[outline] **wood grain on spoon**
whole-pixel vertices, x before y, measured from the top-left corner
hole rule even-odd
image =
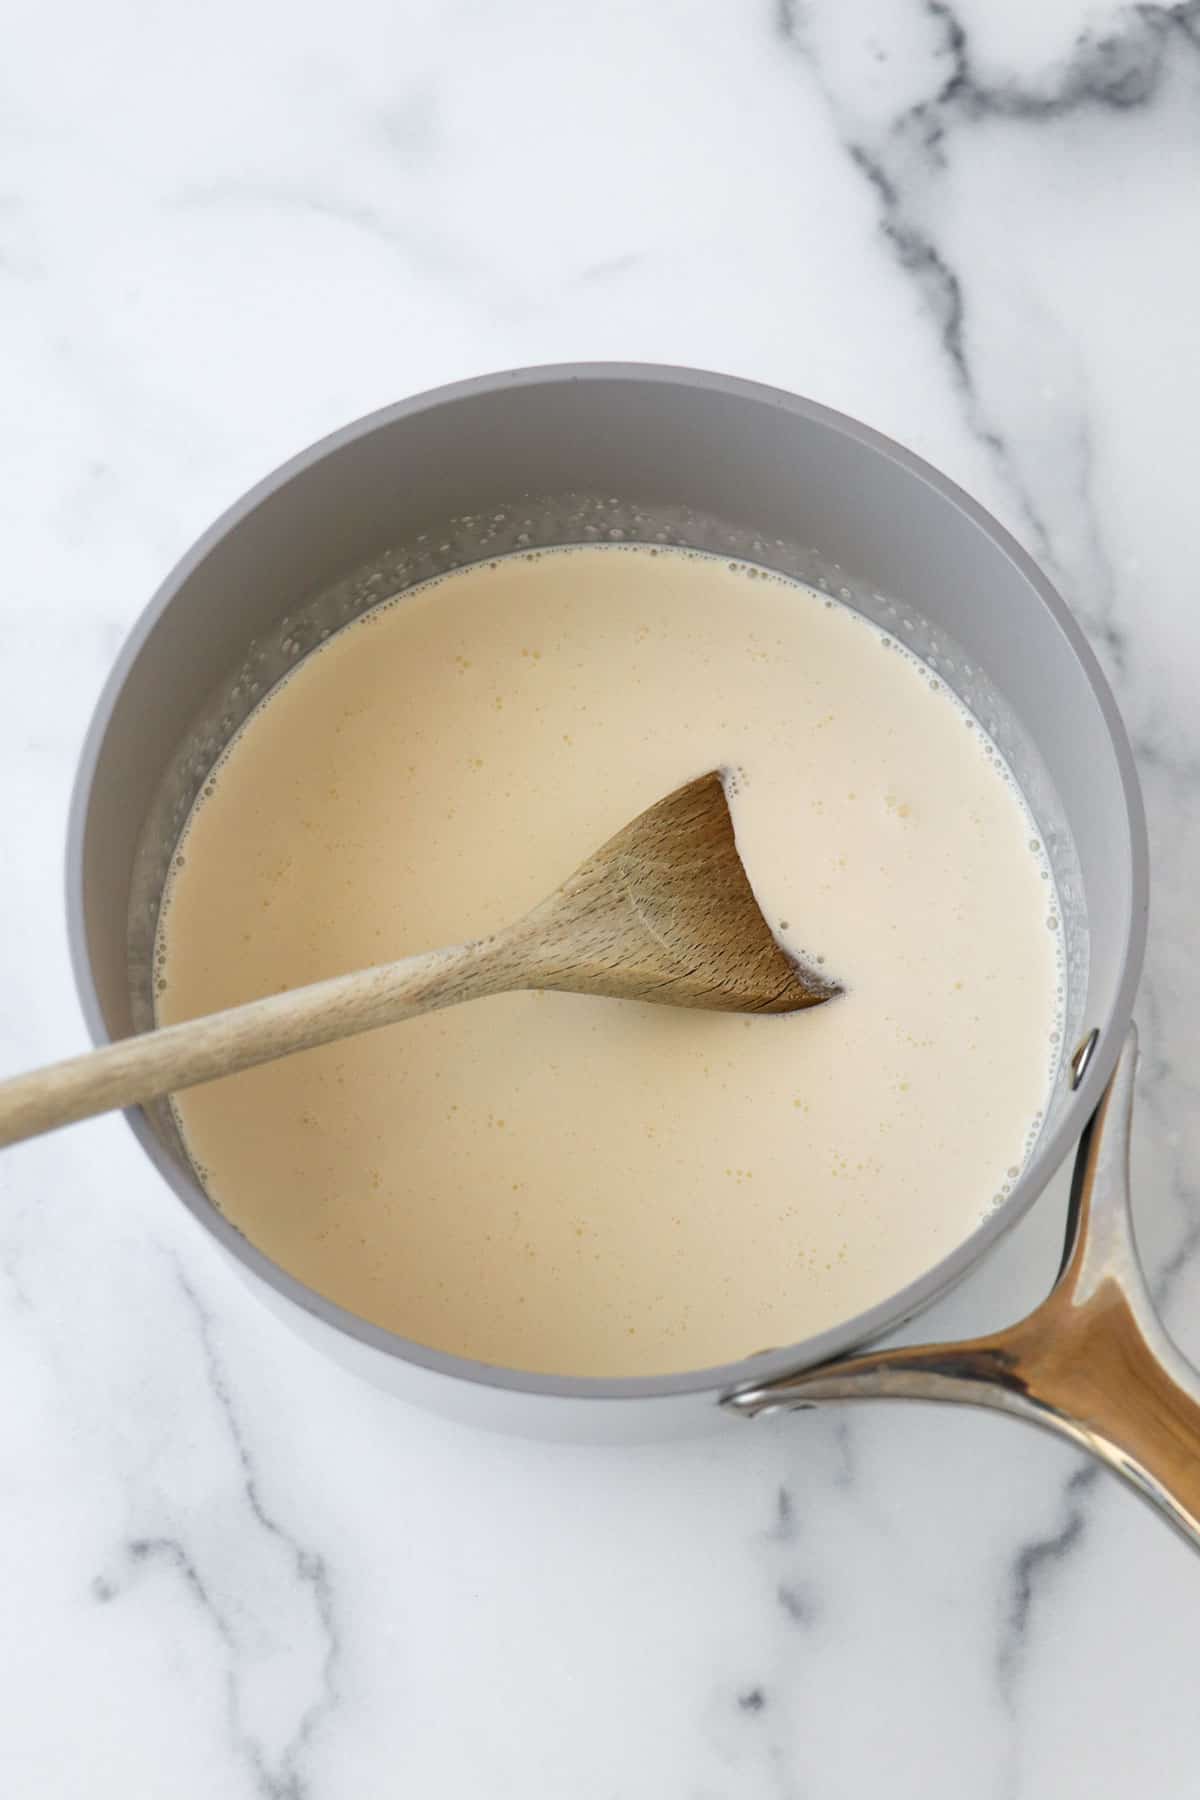
[[[556,990],[728,1012],[785,1013],[820,1004],[841,990],[784,952],[763,917],[738,854],[721,776],[714,771],[677,789],[618,832],[532,913],[491,937],[334,978],[139,1036],[0,1084],[0,1146],[106,1111],[136,1104],[288,1055],[466,1001],[520,989]]]

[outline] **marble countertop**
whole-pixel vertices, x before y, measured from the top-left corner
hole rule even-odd
[[[333,426],[408,392],[493,367],[574,358],[654,359],[725,369],[793,388],[859,416],[941,465],[1014,528],[1062,586],[1105,662],[1136,743],[1150,812],[1155,885],[1135,1174],[1143,1249],[1173,1331],[1200,1357],[1200,971],[1194,948],[1200,857],[1195,421],[1200,415],[1200,7],[1075,0],[619,0],[584,10],[545,0],[384,0],[166,8],[13,0],[0,76],[0,545],[0,824],[9,853],[0,903],[0,1059],[11,1070],[83,1045],[59,897],[66,800],[84,725],[120,640],[165,570],[218,511],[278,461]],[[0,1170],[0,1787],[7,1797],[346,1800],[351,1796],[568,1796],[584,1800],[841,1800],[881,1792],[923,1800],[1014,1800],[1138,1791],[1191,1800],[1200,1759],[1195,1677],[1200,1562],[1111,1479],[1027,1428],[979,1415],[884,1407],[792,1418],[704,1442],[620,1451],[505,1442],[403,1408],[284,1335],[173,1201],[112,1118],[6,1153]],[[934,1332],[1002,1322],[1049,1282],[1062,1223],[1062,1180],[986,1267],[924,1323]]]

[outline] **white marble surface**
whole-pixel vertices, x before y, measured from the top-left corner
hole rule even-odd
[[[83,1043],[65,950],[59,876],[69,780],[86,718],[122,635],[171,561],[238,491],[312,437],[395,396],[490,367],[575,357],[658,359],[724,368],[794,388],[865,418],[942,465],[1012,525],[1060,581],[1104,657],[1138,746],[1155,842],[1154,935],[1145,987],[1138,1223],[1174,1329],[1200,1355],[1200,1056],[1195,894],[1200,876],[1196,420],[1200,415],[1200,6],[1041,0],[619,0],[587,9],[549,0],[353,0],[182,8],[8,0],[0,76],[0,823],[8,853],[0,906],[0,1062],[13,1069]],[[165,1194],[120,1122],[108,1120],[5,1154],[0,1176],[0,1792],[17,1797],[574,1796],[578,1800],[854,1800],[877,1791],[920,1800],[1014,1800],[1141,1791],[1176,1800],[1196,1794],[1200,1739],[1195,1680],[1200,1563],[1109,1479],[1014,1424],[897,1408],[794,1419],[705,1443],[621,1452],[503,1443],[414,1413],[355,1383],[282,1334]],[[994,1262],[930,1324],[998,1323],[1048,1280],[1061,1216],[1062,1183]]]

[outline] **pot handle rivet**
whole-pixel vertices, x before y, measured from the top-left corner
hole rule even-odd
[[[1071,1084],[1072,1091],[1077,1090],[1083,1080],[1099,1041],[1099,1030],[1094,1028],[1083,1038],[1073,1053],[1070,1063],[1072,1073]]]

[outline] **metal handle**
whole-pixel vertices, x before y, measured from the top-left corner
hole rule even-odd
[[[1062,1269],[1050,1296],[1026,1318],[1003,1331],[963,1342],[869,1352],[724,1396],[723,1406],[751,1417],[838,1400],[892,1398],[965,1403],[991,1407],[1056,1432],[1105,1461],[1200,1550],[1200,1376],[1175,1347],[1157,1318],[1138,1258],[1129,1203],[1129,1147],[1138,1039],[1132,1026],[1107,1090],[1081,1141],[1076,1163]]]

